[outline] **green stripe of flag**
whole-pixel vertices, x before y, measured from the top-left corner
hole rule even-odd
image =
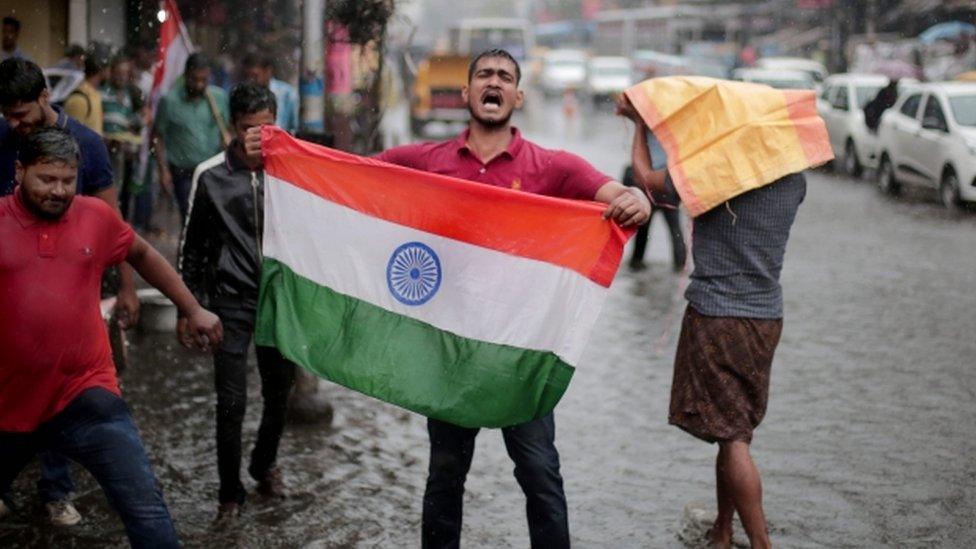
[[[550,413],[567,388],[575,369],[550,352],[529,350],[464,338],[419,321],[342,294],[297,275],[287,265],[266,257],[263,266],[255,340],[260,345],[277,347],[284,356],[319,376],[352,389],[430,417],[467,427],[501,427],[523,423]]]

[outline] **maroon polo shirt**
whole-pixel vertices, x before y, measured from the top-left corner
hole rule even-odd
[[[518,129],[513,127],[511,141],[507,149],[487,163],[481,162],[467,146],[468,129],[453,140],[405,145],[389,149],[376,156],[379,160],[424,171],[441,174],[481,183],[555,197],[584,200],[593,200],[600,187],[613,179],[600,172],[582,158],[566,151],[546,149],[522,138]]]
[[[63,409],[86,388],[101,387],[120,394],[107,333],[100,309],[100,285],[104,269],[125,259],[134,239],[134,231],[102,200],[77,195],[61,219],[50,221],[35,217],[24,205],[18,191],[0,199],[0,431],[30,432]]]

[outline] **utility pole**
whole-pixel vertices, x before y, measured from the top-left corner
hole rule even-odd
[[[322,133],[324,129],[324,49],[323,30],[324,24],[325,0],[303,0],[302,68],[300,79],[301,114],[301,125],[303,132]]]
[[[877,7],[877,0],[867,0],[865,17],[866,23],[866,33],[869,38],[873,39],[876,37],[877,19],[878,14]]]
[[[316,140],[315,137],[324,138],[324,42],[325,0],[301,0],[303,22],[301,73],[300,77],[301,127],[305,139]],[[319,391],[319,378],[300,367],[295,367],[295,386],[290,396],[289,405],[289,420],[305,423],[318,423],[331,424],[333,417],[333,408],[327,397]]]

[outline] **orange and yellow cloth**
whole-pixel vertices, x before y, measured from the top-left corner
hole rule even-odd
[[[773,182],[786,175],[821,165],[834,158],[825,125],[817,112],[815,92],[804,90],[780,90],[764,85],[702,77],[683,76],[650,79],[628,89],[625,93],[667,152],[669,174],[689,214],[695,217],[740,194]]]

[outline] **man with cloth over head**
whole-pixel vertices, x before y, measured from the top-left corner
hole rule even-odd
[[[766,413],[772,359],[781,335],[783,320],[783,296],[779,280],[791,227],[807,191],[804,175],[795,172],[770,184],[745,192],[693,218],[692,253],[694,268],[685,295],[689,303],[683,319],[674,366],[669,422],[701,440],[720,445],[716,464],[718,515],[708,534],[709,543],[722,548],[731,548],[733,516],[738,513],[753,548],[770,548],[768,529],[763,512],[761,478],[749,452],[752,435]],[[667,169],[654,170],[647,140],[648,128],[625,94],[618,102],[618,113],[633,120],[636,126],[631,158],[637,183],[654,193],[676,193]]]

